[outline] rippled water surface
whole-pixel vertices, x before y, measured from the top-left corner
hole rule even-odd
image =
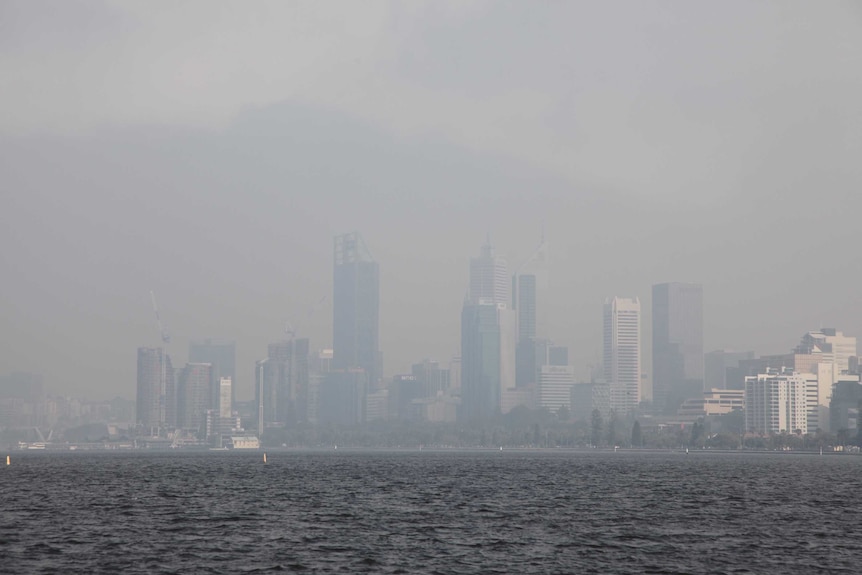
[[[259,573],[264,572],[485,573],[858,573],[862,567],[862,511],[857,500],[862,489],[862,456],[676,454],[568,452],[419,452],[405,453],[339,452],[271,452],[265,465],[261,453],[142,454],[12,454],[12,466],[0,468],[0,573]]]

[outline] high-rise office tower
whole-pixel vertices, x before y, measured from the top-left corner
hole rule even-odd
[[[636,299],[614,297],[607,300],[604,305],[604,372],[610,391],[611,409],[621,414],[627,413],[636,408],[640,400],[641,349],[640,342],[640,301]]]
[[[494,254],[494,250],[489,242],[482,246],[479,256],[470,259],[470,270],[469,301],[474,304],[482,302],[490,302],[496,304],[510,304],[509,295],[509,285],[508,266],[505,258]]]
[[[449,370],[441,368],[439,362],[427,359],[420,363],[414,364],[411,369],[412,376],[419,382],[422,390],[422,397],[434,397],[441,393],[446,392],[449,388]]]
[[[548,342],[537,338],[538,312],[538,292],[540,284],[547,284],[548,245],[543,232],[541,241],[535,251],[520,267],[512,278],[512,307],[517,310],[518,326],[518,336],[516,346],[516,385],[522,388],[531,384],[538,383],[542,366],[547,365],[546,353]]]
[[[701,284],[681,283],[665,283],[652,286],[653,399],[657,410],[673,415],[685,399],[701,397],[704,390],[703,315],[703,292]]]
[[[537,334],[537,279],[535,275],[531,274],[526,274],[517,276],[517,296],[518,330],[518,337],[519,341],[524,341],[535,339]]]
[[[177,426],[184,429],[202,431],[206,417],[206,413],[212,403],[211,395],[212,365],[208,363],[188,363],[179,373],[177,389]]]
[[[498,305],[491,302],[474,304],[466,301],[462,310],[461,325],[461,392],[462,402],[459,416],[462,421],[485,419],[497,413],[500,405],[501,377],[501,350],[500,323],[498,319]]]
[[[232,382],[232,402],[236,401],[236,386],[237,382],[235,365],[236,361],[236,345],[234,341],[221,341],[210,339],[189,342],[189,363],[208,363],[212,365],[212,377],[210,395],[212,403],[210,409],[218,409],[217,400],[219,393],[218,387],[221,377],[230,377]]]
[[[306,337],[273,343],[268,346],[268,357],[256,363],[256,376],[255,397],[258,410],[258,422],[264,421],[266,427],[279,427],[308,420],[309,372],[309,341]],[[264,428],[259,426],[258,430],[262,432]]]
[[[333,368],[339,370],[360,368],[365,371],[368,383],[374,388],[382,374],[378,373],[379,358],[379,265],[373,260],[360,235],[355,233],[336,236],[334,240],[333,357]]]
[[[537,303],[536,276],[531,274],[520,275],[514,274],[512,284],[515,291],[512,303],[516,306],[518,321],[518,339],[516,345],[516,386],[521,387],[537,382],[539,371],[542,364],[538,361],[536,343]]]
[[[543,365],[540,369],[537,390],[537,400],[538,406],[556,414],[562,407],[571,408],[571,390],[574,383],[574,369],[567,365],[558,366],[550,365]]]
[[[704,391],[715,389],[732,389],[739,390],[744,389],[744,379],[747,374],[740,366],[740,361],[749,361],[754,359],[754,351],[738,352],[727,350],[716,350],[705,354],[704,359]]]
[[[221,377],[219,383],[219,390],[218,405],[219,417],[226,418],[232,417],[231,416],[233,408],[232,397],[232,380],[228,377]]]
[[[173,396],[173,380],[174,374],[169,355],[165,354],[162,348],[138,348],[137,355],[136,421],[137,425],[143,428],[143,432],[155,435],[161,429],[167,428],[167,411],[166,406]]]

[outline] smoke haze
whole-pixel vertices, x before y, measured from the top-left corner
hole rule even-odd
[[[550,283],[540,300],[540,333],[566,345],[580,378],[601,360],[601,305],[606,296],[640,296],[648,311],[651,284],[670,280],[703,283],[705,348],[753,349],[759,353],[786,352],[806,330],[829,325],[862,336],[857,231],[862,196],[862,12],[858,3],[742,2],[521,3],[517,2],[223,3],[21,2],[0,5],[0,171],[2,175],[0,317],[0,373],[22,370],[42,373],[50,391],[96,397],[135,396],[135,348],[160,343],[149,300],[153,289],[173,339],[174,366],[185,362],[189,338],[236,339],[240,399],[252,394],[253,365],[288,322],[316,348],[331,346],[332,236],[358,229],[380,267],[380,340],[386,375],[403,372],[426,356],[445,362],[459,351],[460,309],[467,286],[468,263],[488,234],[512,270],[531,255],[544,227],[550,240]],[[649,316],[645,313],[643,357],[649,372]]]

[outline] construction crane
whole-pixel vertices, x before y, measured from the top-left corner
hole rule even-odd
[[[165,345],[166,344],[170,343],[170,335],[167,330],[163,325],[160,317],[157,305],[156,298],[152,289],[150,293],[151,297],[153,310],[162,341]]]
[[[323,296],[319,301],[309,307],[305,320],[307,323],[318,309],[323,305],[327,298],[327,296]],[[290,342],[294,341],[297,332],[289,320],[285,320],[284,332]]]

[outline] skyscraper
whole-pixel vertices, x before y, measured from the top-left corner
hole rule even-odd
[[[379,265],[373,260],[360,235],[355,233],[336,236],[334,240],[333,356],[333,367],[338,370],[361,368],[365,371],[368,383],[374,388],[382,374],[378,373],[379,358]]]
[[[167,410],[167,404],[174,401],[173,382],[174,375],[169,356],[165,354],[162,348],[138,348],[137,355],[136,421],[137,425],[141,427],[145,433],[156,434],[167,426],[167,416],[169,411],[173,413],[173,408]]]
[[[740,362],[754,359],[754,351],[738,352],[727,350],[716,350],[705,354],[704,359],[704,391],[715,389],[744,389],[744,378],[747,374],[740,366]]]
[[[218,410],[219,417],[223,418],[227,418],[231,417],[233,408],[232,397],[232,380],[228,377],[221,377],[219,383]]]
[[[307,421],[309,385],[309,340],[304,338],[271,343],[268,347],[268,358],[257,362],[256,367],[256,378],[255,397],[258,410],[258,422],[264,421],[266,427],[281,427],[293,423]],[[258,426],[259,433],[265,428]]]
[[[541,368],[547,364],[547,350],[549,342],[547,340],[537,339],[538,327],[538,292],[540,284],[547,285],[548,245],[543,232],[541,240],[537,248],[512,277],[512,308],[517,310],[518,334],[516,345],[516,385],[522,388],[539,382]]]
[[[652,299],[653,391],[655,407],[663,413],[673,414],[686,398],[700,397],[704,390],[703,317],[703,293],[701,284],[681,283],[665,283],[653,286]]]
[[[505,258],[494,254],[494,250],[489,242],[482,246],[479,256],[470,259],[470,272],[469,301],[476,305],[479,301],[510,305],[508,266]]]
[[[208,363],[188,363],[179,373],[177,389],[177,427],[189,430],[203,431],[207,411],[212,403],[210,395],[212,378],[212,365]]]
[[[537,313],[537,301],[536,276],[531,274],[518,275],[514,274],[512,284],[515,291],[512,304],[516,306],[518,321],[518,339],[516,345],[516,386],[521,387],[537,382],[539,371],[542,364],[538,359],[536,335]]]
[[[632,299],[615,297],[607,300],[604,305],[604,374],[609,385],[611,408],[618,413],[626,413],[636,408],[641,397],[640,382],[641,367],[640,356],[640,301],[636,298]]]
[[[500,323],[498,319],[498,305],[491,302],[473,304],[466,301],[462,310],[461,325],[461,392],[462,402],[459,417],[462,421],[485,419],[497,413],[500,405],[501,381],[501,350]]]
[[[236,361],[236,345],[234,341],[222,341],[210,339],[189,342],[189,363],[208,363],[212,365],[212,380],[210,384],[210,398],[213,403],[208,408],[213,409],[218,409],[217,400],[219,393],[218,387],[220,379],[225,376],[231,378],[232,384],[231,390],[233,403],[236,399],[236,386],[237,382],[235,365]]]
[[[518,337],[519,342],[535,339],[537,334],[537,279],[535,275],[529,274],[516,276],[517,290]]]

